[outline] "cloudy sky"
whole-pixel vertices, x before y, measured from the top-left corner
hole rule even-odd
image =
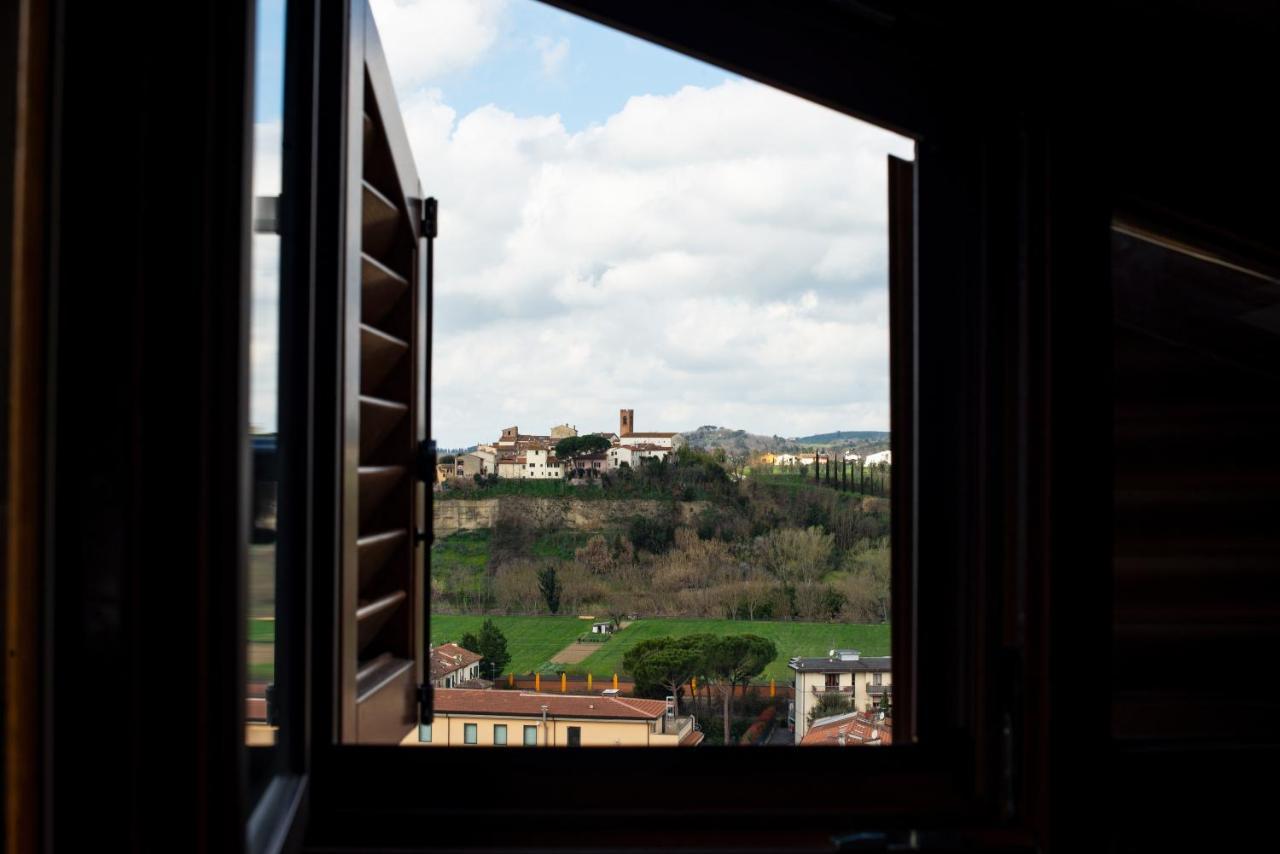
[[[634,408],[639,430],[678,430],[713,424],[787,436],[838,430],[888,428],[886,154],[913,157],[910,140],[529,0],[374,0],[373,6],[425,192],[440,200],[440,235],[436,245],[434,435],[445,448],[491,439],[506,425],[540,433],[563,421],[585,430],[616,428],[618,408]],[[266,421],[267,393],[255,401],[255,417]],[[263,132],[270,130],[270,109],[258,111]]]

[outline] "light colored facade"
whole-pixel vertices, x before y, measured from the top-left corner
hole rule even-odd
[[[429,674],[433,685],[438,688],[451,688],[480,678],[480,666],[483,656],[452,643],[446,643],[431,648],[429,652]]]
[[[892,697],[891,657],[864,658],[857,650],[831,650],[826,658],[793,658],[788,665],[795,673],[794,687],[795,705],[795,743],[800,743],[808,727],[808,714],[823,694],[838,693],[852,699],[851,711],[867,711],[879,708],[886,696]]]
[[[633,457],[635,461],[633,464],[638,464],[648,460],[656,460],[663,463],[673,452],[671,446],[651,445],[641,445],[633,448]]]
[[[496,471],[496,453],[478,450],[457,456],[455,464],[457,477],[473,477],[477,475],[487,475]]]
[[[609,465],[608,457],[606,452],[600,452],[595,454],[588,454],[574,457],[563,464],[567,469],[571,468],[575,470],[578,476],[582,476],[588,472],[598,475],[606,471]]]
[[[537,479],[554,478],[560,478],[562,474],[562,467],[556,458],[551,455],[551,451],[545,448],[529,448],[525,454],[526,464],[524,477]]]
[[[692,717],[670,717],[666,701],[587,695],[571,695],[493,690],[452,689],[435,691],[433,723],[421,733],[414,731],[404,744],[459,747],[481,746],[500,747],[628,746],[645,747],[696,746],[702,739],[702,733],[694,728]]]
[[[883,451],[871,454],[866,457],[864,463],[869,466],[882,463],[892,465],[892,453],[890,449]]]
[[[554,441],[558,441],[562,439],[579,436],[576,427],[566,424],[561,425],[553,426],[550,430],[550,438]]]
[[[497,462],[496,470],[499,478],[522,479],[561,479],[564,475],[564,467],[556,457],[546,447],[532,447],[517,456],[500,458]]]
[[[673,448],[673,441],[676,433],[662,433],[656,432],[634,433],[620,435],[618,440],[619,444],[631,447],[649,445],[664,448],[669,450]]]
[[[611,448],[607,451],[608,469],[615,470],[621,468],[624,463],[629,467],[635,468],[634,450],[627,446],[616,446]]]

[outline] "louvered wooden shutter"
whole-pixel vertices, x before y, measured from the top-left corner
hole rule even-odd
[[[424,436],[425,296],[420,222],[422,193],[372,16],[366,4],[358,1],[353,12],[348,109],[347,252],[344,328],[342,564],[340,574],[340,713],[342,741],[350,743],[398,743],[416,724],[416,687],[422,680],[422,553],[414,535],[422,523],[424,494],[415,472],[416,448]]]

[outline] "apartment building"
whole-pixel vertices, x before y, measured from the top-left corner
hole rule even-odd
[[[851,702],[850,712],[872,711],[891,701],[892,679],[890,657],[863,657],[857,649],[832,649],[827,657],[809,658],[798,657],[790,659],[789,666],[795,673],[794,689],[795,742],[800,744],[808,728],[808,714],[822,695],[835,693],[848,697]]]

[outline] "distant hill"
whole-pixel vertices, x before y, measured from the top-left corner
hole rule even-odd
[[[888,443],[890,434],[886,431],[837,431],[794,438],[793,441],[799,444],[842,444],[850,442],[861,442]]]
[[[721,447],[728,453],[796,452],[814,444],[835,447],[844,446],[866,448],[869,452],[888,447],[889,433],[882,431],[838,431],[810,436],[789,438],[775,435],[771,436],[750,433],[744,430],[712,425],[704,425],[694,430],[684,431],[678,434],[677,440],[699,450],[711,450]]]

